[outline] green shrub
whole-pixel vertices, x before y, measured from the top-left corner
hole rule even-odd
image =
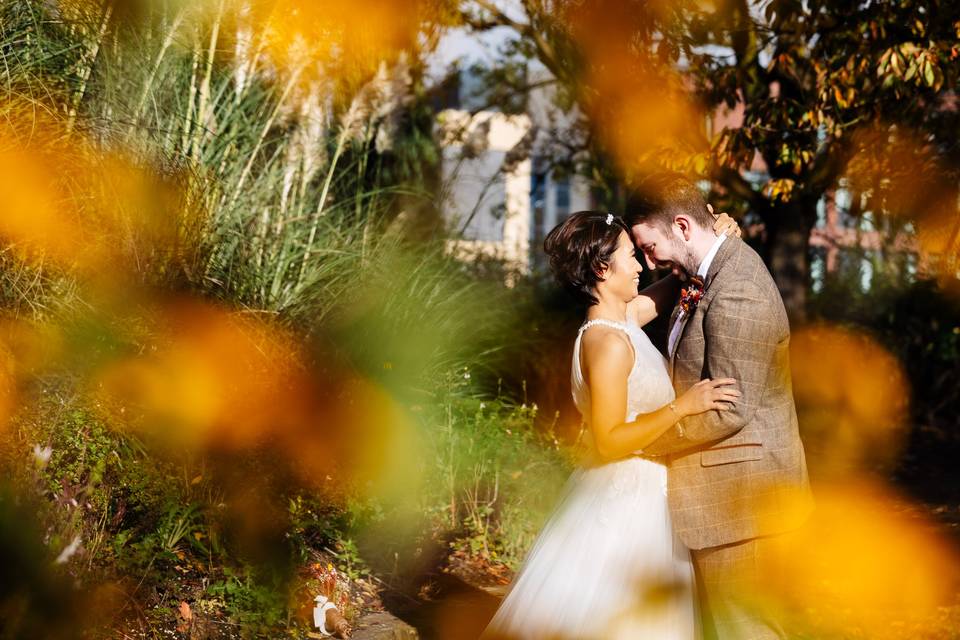
[[[441,400],[434,417],[440,422],[429,429],[432,460],[424,508],[443,527],[454,532],[454,546],[479,556],[515,567],[525,555],[548,515],[554,507],[574,463],[552,433],[539,430],[536,425],[537,406],[519,405],[504,397],[485,398],[469,396],[469,370],[462,370],[451,385],[451,393]]]

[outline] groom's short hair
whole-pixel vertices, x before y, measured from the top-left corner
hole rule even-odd
[[[665,229],[669,229],[677,215],[685,215],[702,227],[708,229],[712,228],[714,221],[708,210],[706,201],[697,186],[691,181],[676,173],[652,174],[628,192],[624,218],[629,228],[644,222],[658,225]]]

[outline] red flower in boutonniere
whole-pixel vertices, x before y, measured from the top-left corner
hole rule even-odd
[[[697,307],[704,293],[704,280],[698,276],[693,276],[685,288],[681,288],[679,306],[686,315],[690,315]]]

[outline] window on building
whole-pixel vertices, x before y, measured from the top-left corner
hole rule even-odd
[[[811,248],[810,261],[810,283],[812,292],[816,294],[822,292],[825,282],[827,271],[826,250],[822,247]]]
[[[918,268],[918,263],[917,254],[910,252],[904,254],[903,268],[906,282],[909,283],[913,283],[916,279]]]
[[[545,256],[542,249],[542,245],[546,234],[547,210],[547,197],[548,175],[542,159],[534,158],[532,163],[530,201],[531,215],[531,252],[532,263],[535,268],[545,264]]]
[[[860,223],[859,215],[854,213],[854,211],[859,211],[859,207],[854,207],[853,196],[851,192],[845,188],[841,187],[836,189],[834,196],[834,200],[838,215],[838,222],[840,227],[849,229],[858,227]]]
[[[863,290],[865,279],[872,277],[872,269],[869,275],[865,276],[865,266],[866,262],[863,251],[855,248],[846,248],[839,251],[837,258],[837,269],[836,276],[843,285],[852,289],[855,287]]]
[[[868,293],[873,286],[875,265],[874,261],[876,258],[876,252],[870,251],[864,252],[860,272],[860,288],[863,293]]]
[[[554,224],[558,224],[570,214],[571,198],[571,186],[569,176],[564,175],[556,178],[554,182],[555,190],[555,211]]]

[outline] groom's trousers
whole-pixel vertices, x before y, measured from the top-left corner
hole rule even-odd
[[[761,577],[764,559],[768,557],[777,541],[777,537],[748,540],[722,546],[691,551],[695,567],[706,640],[770,640],[788,637],[780,626],[772,617],[773,612],[762,605]]]

